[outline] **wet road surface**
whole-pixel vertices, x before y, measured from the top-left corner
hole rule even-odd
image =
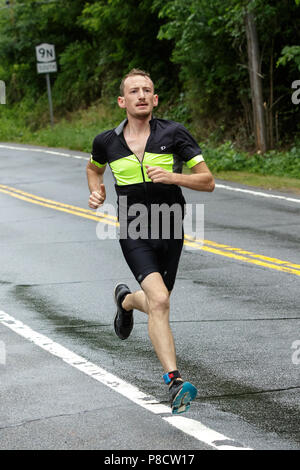
[[[105,218],[98,222],[94,211],[89,210],[85,170],[88,154],[54,148],[47,154],[44,149],[3,143],[0,149],[0,312],[0,382],[0,449],[32,448],[99,449],[209,449],[227,447],[261,449],[300,449],[299,417],[300,367],[299,289],[300,273],[300,198],[294,195],[263,191],[268,197],[257,194],[259,190],[219,181],[214,193],[208,194],[184,190],[187,202],[204,204],[205,226],[203,249],[185,245],[171,302],[171,324],[176,343],[178,366],[184,378],[196,384],[200,393],[182,422],[168,421],[168,394],[161,378],[162,372],[147,335],[147,317],[139,312],[135,312],[135,327],[128,341],[118,341],[112,326],[114,311],[112,293],[116,282],[124,281],[133,289],[139,288],[124,260],[117,239],[98,240],[96,233],[97,226],[105,224]],[[149,397],[155,398],[161,408],[160,412],[151,411],[133,400],[134,391],[127,396],[69,364],[33,343],[38,333],[75,354],[132,385]],[[116,198],[111,175],[108,169],[105,174],[108,203],[114,206]],[[31,341],[11,329],[18,320],[34,332]],[[207,438],[210,430],[225,438]],[[10,325],[3,313],[14,318]]]

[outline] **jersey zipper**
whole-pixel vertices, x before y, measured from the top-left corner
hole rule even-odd
[[[143,182],[146,183],[144,171],[143,166],[143,162],[145,154],[145,150],[141,161],[140,159],[139,161],[139,159],[135,153],[134,155],[138,161],[140,165],[141,169],[142,176],[143,178]]]
[[[146,204],[148,211],[150,211],[150,207],[148,195],[147,188],[147,184],[145,178],[144,170],[143,166],[143,162],[147,146],[151,134],[151,130],[150,133],[150,134],[146,142],[146,143],[142,159],[140,161],[136,154],[134,154],[140,165],[143,181],[145,196]]]
[[[150,133],[145,145],[145,147],[142,159],[140,161],[139,158],[137,156],[129,147],[124,136],[123,135],[123,139],[128,150],[130,150],[135,157],[138,161],[140,165],[143,181],[144,188],[145,194],[146,205],[148,209],[148,211],[150,211],[150,207],[147,189],[147,183],[145,179],[144,169],[143,166],[143,162],[147,147],[151,134],[151,126],[150,128]]]

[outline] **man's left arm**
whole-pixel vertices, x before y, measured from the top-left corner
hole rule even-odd
[[[214,178],[209,169],[204,161],[202,161],[191,168],[192,174],[173,173],[163,169],[159,167],[151,167],[146,165],[147,169],[147,173],[150,179],[155,183],[175,184],[176,185],[199,191],[203,191],[212,192],[215,187]]]

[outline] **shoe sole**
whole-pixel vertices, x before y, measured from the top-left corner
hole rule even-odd
[[[117,308],[115,315],[114,313],[113,321],[115,332],[119,339],[124,340],[128,338],[121,338],[117,335],[115,326],[115,322],[118,314],[118,307],[116,297],[116,291],[119,285],[123,285],[125,283],[119,283],[115,286],[114,291],[114,301]]]
[[[115,323],[118,313],[118,307],[116,297],[116,293],[117,287],[122,283],[119,283],[115,286],[114,291],[114,301],[117,308],[116,313],[115,313],[113,318],[114,330],[115,328]],[[117,336],[119,337],[118,334]]]
[[[197,388],[190,383],[189,382],[185,382],[180,390],[174,399],[172,403],[172,414],[180,414],[185,412],[189,410],[191,402],[192,401],[196,398],[197,392]]]

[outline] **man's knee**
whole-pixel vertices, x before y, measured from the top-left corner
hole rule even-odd
[[[150,309],[150,313],[167,313],[169,312],[170,304],[170,299],[168,291],[158,291],[149,298],[148,301]]]

